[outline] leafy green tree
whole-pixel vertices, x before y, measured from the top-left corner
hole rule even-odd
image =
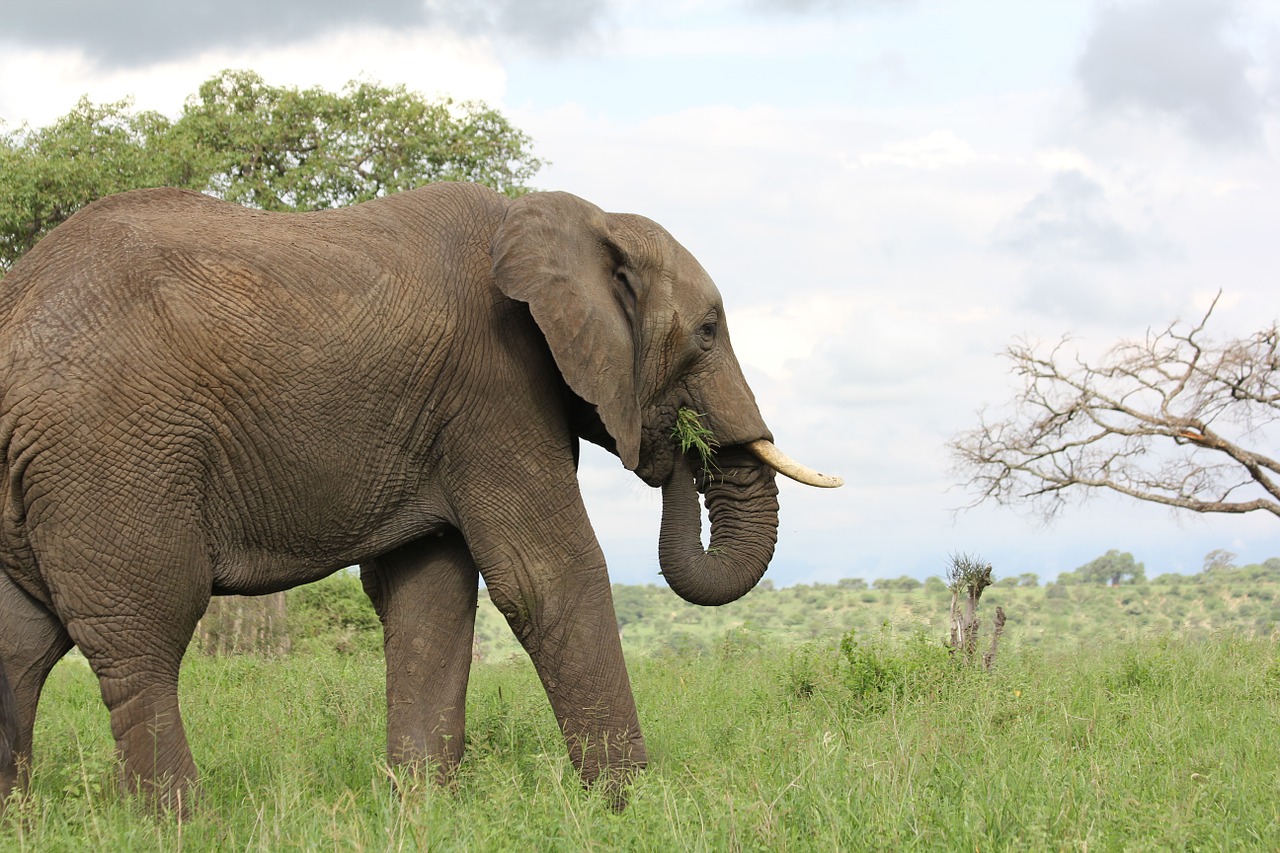
[[[1231,570],[1235,568],[1236,554],[1224,549],[1214,549],[1206,554],[1203,561],[1202,571],[1206,574]]]
[[[642,586],[635,586],[615,584],[612,587],[613,602],[618,626],[620,630],[629,624],[641,621],[644,617],[646,609],[651,606],[650,597],[650,588]]]
[[[204,184],[170,153],[167,137],[173,126],[164,116],[153,112],[132,112],[130,100],[98,105],[82,98],[70,112],[47,127],[36,129],[24,127],[12,133],[0,134],[0,272],[9,267],[47,232],[90,201],[109,194],[142,187],[164,185],[191,187]]]
[[[1112,549],[1105,554],[1071,572],[1060,573],[1058,583],[1105,584],[1115,586],[1125,583],[1138,583],[1146,581],[1144,565],[1135,561],[1132,554]]]
[[[873,580],[872,587],[877,590],[892,590],[911,591],[917,589],[922,585],[921,581],[907,575],[903,575],[898,578],[878,578]]]
[[[401,86],[387,87],[365,82],[350,82],[341,93],[271,86],[251,71],[226,71],[201,85],[197,94],[188,100],[173,133],[179,147],[201,161],[211,191],[229,200],[268,210],[313,210],[356,203],[436,181],[475,181],[516,196],[544,163],[530,154],[531,140],[496,111],[479,102],[429,101]]]
[[[1280,558],[1271,557],[1261,563],[1248,565],[1239,570],[1242,575],[1254,580],[1263,580],[1280,579]]]
[[[81,207],[107,194],[149,186],[177,186],[199,190],[242,204],[269,210],[312,210],[347,205],[437,181],[462,180],[478,182],[510,195],[520,195],[544,162],[531,154],[531,140],[496,111],[479,102],[431,101],[402,87],[352,82],[340,92],[272,86],[251,71],[225,71],[202,84],[175,122],[155,112],[133,112],[129,100],[97,106],[84,99],[67,115],[45,128],[0,133],[0,272],[8,268],[42,236]]]

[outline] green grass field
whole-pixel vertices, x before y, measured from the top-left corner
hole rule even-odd
[[[319,641],[301,644],[289,659],[187,657],[182,683],[184,715],[203,782],[202,798],[189,821],[154,820],[116,793],[112,746],[96,683],[82,659],[68,658],[51,676],[39,717],[34,786],[0,824],[0,850],[60,850],[1052,850],[1280,850],[1280,645],[1253,632],[1114,631],[1103,640],[1036,642],[1015,627],[1016,611],[994,672],[957,667],[940,647],[940,630],[892,624],[801,639],[747,626],[722,631],[714,641],[669,645],[632,655],[631,672],[651,755],[651,767],[634,782],[629,810],[614,815],[601,799],[581,790],[528,661],[505,659],[477,664],[469,696],[468,754],[455,788],[443,790],[405,778],[393,789],[384,762],[383,678],[381,656],[344,636],[341,653]]]

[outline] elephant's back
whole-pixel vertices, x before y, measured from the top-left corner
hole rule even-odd
[[[93,202],[48,235],[17,264],[0,286],[0,367],[26,364],[34,371],[56,363],[86,364],[122,358],[122,347],[143,353],[160,345],[187,351],[207,344],[209,335],[220,335],[231,346],[255,347],[259,341],[288,339],[318,349],[353,336],[356,326],[372,317],[409,317],[402,302],[428,290],[422,280],[451,265],[447,255],[466,255],[465,263],[486,265],[489,237],[504,213],[506,200],[489,189],[467,184],[437,184],[343,209],[303,213],[263,212],[228,203],[191,191],[172,189],[136,190]]]
[[[158,281],[183,279],[183,260],[237,242],[236,235],[252,235],[254,218],[267,216],[188,190],[158,188],[132,191],[102,198],[83,208],[40,240],[11,270],[0,289],[0,334],[11,349],[25,338],[23,332],[46,326],[51,334],[69,341],[88,335],[104,324],[118,324],[124,316],[134,314]]]

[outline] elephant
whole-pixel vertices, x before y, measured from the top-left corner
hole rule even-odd
[[[74,644],[97,676],[120,762],[121,788],[164,809],[185,809],[199,789],[178,703],[178,675],[184,653],[212,595],[259,595],[291,588],[355,565],[384,629],[389,762],[448,780],[463,757],[465,701],[480,580],[531,658],[583,783],[625,800],[625,783],[646,764],[646,751],[619,639],[604,559],[576,482],[580,440],[599,444],[663,497],[659,569],[675,593],[704,606],[734,601],[756,585],[774,554],[778,513],[776,471],[819,486],[837,484],[778,451],[733,353],[720,294],[697,260],[660,225],[637,215],[609,213],[569,193],[535,192],[513,199],[476,184],[442,182],[333,211],[264,213],[183,189],[138,190],[96,200],[55,229],[13,267],[0,290],[0,663],[9,686],[0,690],[0,727],[12,749],[0,753],[0,798],[28,784],[35,710],[47,674]],[[672,433],[681,409],[698,413],[717,441],[711,458],[681,451]],[[699,493],[705,495],[712,545],[702,547]]]

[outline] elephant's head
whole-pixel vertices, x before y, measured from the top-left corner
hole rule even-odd
[[[814,485],[839,485],[837,478],[826,478],[789,460],[776,449],[732,349],[720,294],[697,260],[656,223],[639,216],[609,213],[566,193],[537,193],[515,200],[493,242],[494,276],[505,295],[528,304],[570,389],[594,408],[623,464],[651,486],[662,486],[664,507],[659,550],[662,573],[675,592],[695,604],[721,604],[740,598],[760,580],[772,556],[777,526],[775,470]],[[677,411],[683,407],[700,413],[719,445],[709,467],[681,453],[674,437]],[[704,493],[711,522],[711,546],[703,550],[698,490]]]

